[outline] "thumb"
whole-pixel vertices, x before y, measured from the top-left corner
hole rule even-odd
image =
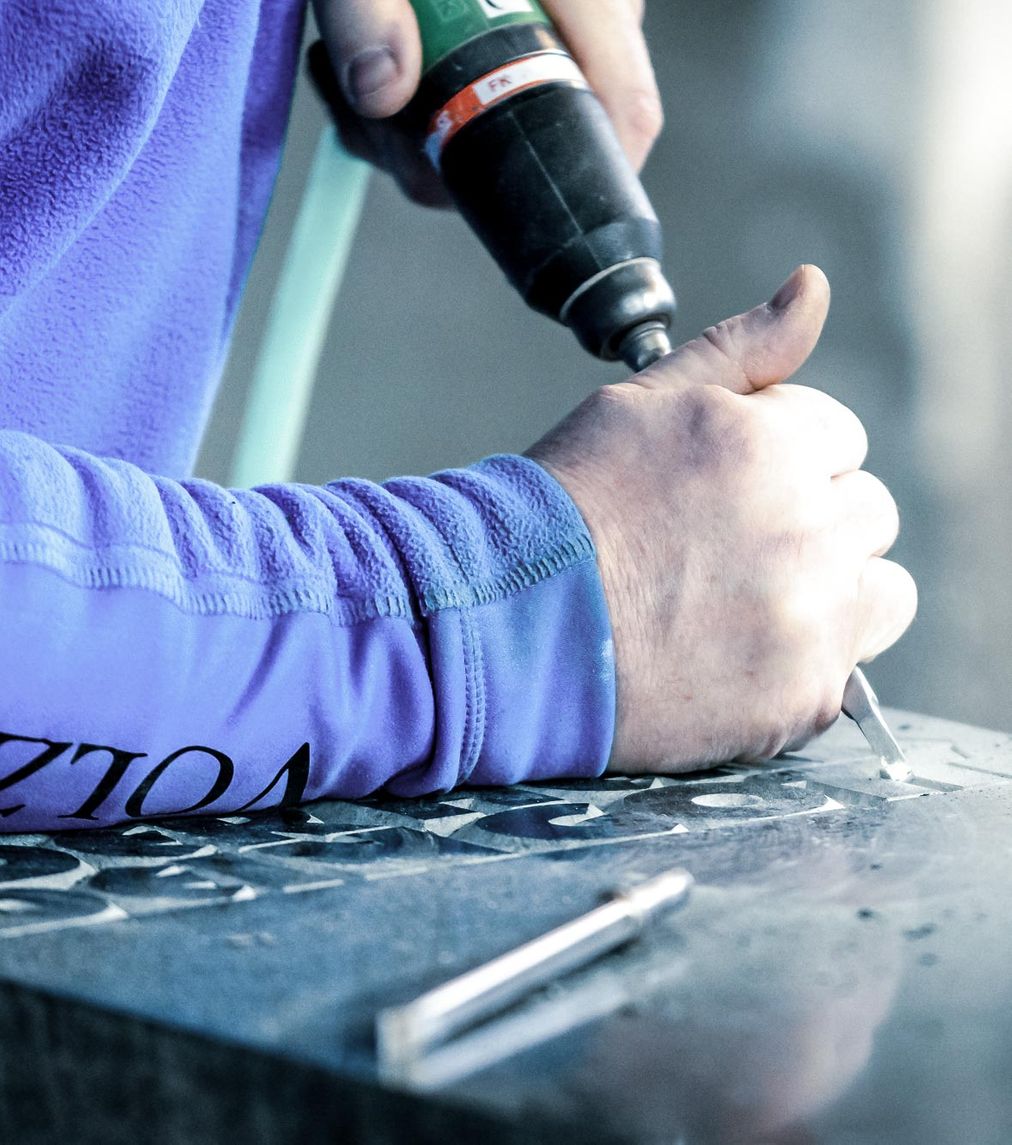
[[[379,118],[395,114],[403,108],[415,93],[420,79],[422,49],[417,21],[409,0],[313,0],[317,22],[345,96],[355,111],[366,117]]]
[[[698,337],[684,344],[639,376],[638,381],[649,386],[669,387],[672,381],[684,384],[716,384],[739,393],[749,393],[787,379],[805,362],[817,343],[826,319],[830,297],[829,284],[823,272],[815,265],[802,265],[795,270],[770,301],[709,328]]]

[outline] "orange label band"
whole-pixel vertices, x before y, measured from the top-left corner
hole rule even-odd
[[[438,169],[442,153],[448,143],[460,129],[492,107],[521,92],[537,86],[552,83],[563,83],[582,88],[589,86],[575,61],[564,53],[553,51],[542,51],[520,58],[489,73],[475,81],[456,95],[433,117],[425,149],[434,166]]]

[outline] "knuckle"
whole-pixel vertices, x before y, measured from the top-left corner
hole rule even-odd
[[[872,475],[877,495],[884,510],[899,517],[899,508],[896,500],[888,486],[879,478]]]
[[[865,483],[869,497],[877,501],[881,506],[896,505],[892,495],[885,483],[877,476],[866,470],[859,470],[857,474],[858,478]]]
[[[860,490],[865,512],[879,525],[879,531],[888,535],[893,541],[898,534],[900,523],[899,507],[891,492],[880,478],[862,469],[853,475]]]
[[[645,398],[648,392],[640,385],[634,382],[621,382],[601,386],[587,397],[582,404],[585,408],[609,420],[623,420],[640,417]]]
[[[784,677],[781,689],[771,688],[767,694],[762,717],[754,720],[748,740],[750,744],[747,755],[750,760],[767,760],[785,752],[798,750],[816,736],[827,730],[839,717],[841,688],[835,689],[827,683],[813,682],[812,677],[795,673]]]
[[[691,418],[690,422],[693,432],[717,435],[727,431],[732,425],[743,420],[743,411],[736,395],[720,386],[707,384],[686,390],[683,396],[686,406]]]
[[[881,491],[879,496],[880,508],[884,524],[884,530],[888,535],[890,543],[895,540],[899,533],[901,523],[899,506],[892,495],[885,486],[880,483]]]
[[[564,421],[562,425],[576,431],[584,449],[601,458],[609,458],[613,464],[622,464],[630,442],[636,442],[641,451],[649,452],[649,420],[644,404],[645,390],[634,382],[603,385],[587,396]]]
[[[734,349],[733,327],[730,319],[725,319],[704,329],[701,336],[722,354],[730,355]]]
[[[811,410],[812,416],[818,418],[835,437],[850,444],[852,452],[859,447],[862,458],[868,452],[868,437],[866,428],[857,413],[838,399],[823,391],[799,384],[790,384],[784,387],[791,395],[804,400]]]
[[[764,602],[765,621],[771,645],[776,648],[778,660],[786,660],[800,654],[809,642],[813,628],[816,627],[813,604],[804,593],[793,591],[795,580],[785,573],[786,563],[781,560],[777,561],[782,566],[778,571],[780,575],[771,579],[771,591]],[[795,547],[792,542],[784,548]],[[777,591],[772,591],[773,584],[777,586]]]
[[[885,562],[895,570],[896,586],[899,609],[907,624],[911,622],[916,614],[919,601],[918,588],[913,576],[906,568],[893,562]]]
[[[631,136],[642,143],[651,144],[659,137],[664,125],[664,111],[660,95],[656,87],[640,87],[629,91],[624,100],[624,117],[627,129]]]
[[[891,602],[896,611],[910,610],[911,614],[916,607],[918,594],[916,582],[910,572],[903,566],[893,561],[883,558],[873,558],[862,580],[862,585],[867,585],[870,573],[872,590],[880,600]]]
[[[800,534],[783,534],[771,548],[777,549],[772,555],[767,554],[767,563],[771,566],[767,581],[767,595],[764,602],[765,620],[771,643],[776,647],[778,660],[786,666],[795,661],[807,662],[811,648],[822,645],[828,621],[837,613],[839,605],[837,587],[814,575],[808,553],[811,547],[809,536]]]
[[[752,393],[754,389],[743,363],[739,345],[740,324],[733,319],[726,319],[703,330],[695,344],[704,356],[716,354],[720,361],[718,365],[731,371],[734,386],[741,393]]]
[[[841,709],[842,688],[833,690],[827,688],[811,709],[812,713],[810,725],[812,736],[820,735],[831,727],[839,717]]]
[[[862,458],[867,456],[869,445],[869,441],[867,429],[861,419],[855,412],[844,406],[843,409],[849,415],[851,420],[852,432],[859,447]]]
[[[684,445],[684,460],[695,469],[709,470],[731,464],[739,466],[749,465],[756,456],[758,443],[754,422],[734,393],[719,386],[707,385],[687,390],[681,395]]]
[[[834,687],[826,680],[799,685],[793,733],[789,739],[792,744],[796,742],[804,743],[825,731],[836,722],[839,715],[842,693],[842,685],[838,688]]]

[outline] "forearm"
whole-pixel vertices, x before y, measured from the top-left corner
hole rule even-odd
[[[360,796],[384,786],[407,796],[445,789],[461,782],[496,783],[546,775],[594,774],[602,769],[611,743],[613,694],[608,623],[589,538],[578,514],[556,484],[531,462],[506,457],[431,479],[403,479],[382,487],[352,480],[324,487],[284,486],[234,493],[202,482],[178,483],[151,478],[135,467],[49,446],[22,434],[0,434],[0,627],[4,652],[0,697],[0,805],[7,830],[80,827],[157,814],[246,810],[325,795]]]

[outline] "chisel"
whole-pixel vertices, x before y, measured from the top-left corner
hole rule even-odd
[[[377,1045],[381,1074],[396,1078],[409,1074],[412,1063],[434,1047],[439,1046],[464,1029],[489,1018],[527,994],[636,937],[652,918],[685,902],[693,883],[692,875],[678,867],[620,893],[593,910],[418,997],[406,1005],[381,1011],[376,1021]]]
[[[895,782],[906,782],[913,776],[904,753],[889,728],[882,714],[877,697],[861,669],[856,667],[846,683],[842,704],[843,712],[856,723],[880,762],[880,777]]]

